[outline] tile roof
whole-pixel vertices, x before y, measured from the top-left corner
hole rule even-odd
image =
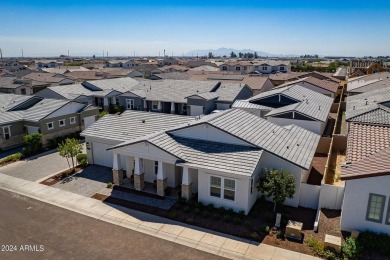
[[[241,91],[243,89],[247,87],[247,85],[237,83],[235,84],[229,83],[231,84],[222,83],[221,85],[215,92],[218,96],[218,97],[217,101],[232,102],[234,102],[238,96],[238,95]]]
[[[348,119],[349,122],[357,122],[369,124],[390,125],[390,108],[384,106],[379,104],[377,104],[377,108],[373,108],[373,110],[364,113]]]
[[[306,88],[299,85],[293,85],[285,87],[274,89],[270,91],[264,92],[253,97],[248,101],[252,102],[272,96],[277,95],[283,95],[297,101],[296,103],[282,107],[274,109],[265,116],[270,116],[282,113],[289,111],[295,111],[314,119],[324,122],[327,120],[333,101],[333,99],[329,97],[315,91]]]
[[[341,178],[343,180],[347,180],[363,178],[373,177],[377,176],[390,175],[390,148],[385,148],[376,153],[368,156],[342,169]]]
[[[67,78],[56,76],[58,74],[51,73],[47,73],[43,72],[43,73],[34,72],[29,74],[28,74],[23,77],[24,79],[28,79],[32,80],[36,82],[47,83],[58,83],[62,81]]]
[[[346,120],[349,121],[350,119],[374,110],[378,108],[378,104],[384,104],[390,102],[390,85],[389,87],[368,92],[350,96],[347,97],[346,102]]]
[[[123,78],[107,79],[88,81],[82,83],[84,86],[91,87],[91,86],[101,90],[115,90],[119,92],[124,93],[127,91],[132,90],[139,82],[136,80],[129,77],[128,77]]]
[[[18,80],[16,77],[0,77],[0,88],[13,89],[20,87],[20,86],[28,84],[27,82],[23,83],[22,80]]]
[[[385,88],[390,87],[390,79],[381,79],[383,80],[377,79],[373,79],[375,80],[366,81],[360,80],[362,81],[355,81],[347,84],[347,91],[351,93],[363,93],[375,90],[377,90]]]
[[[82,135],[90,137],[108,139],[116,141],[128,141],[161,131],[166,129],[186,123],[194,119],[191,117],[160,113],[145,112],[141,111],[126,110],[126,111],[119,115],[106,115],[82,132]]]
[[[284,84],[274,87],[277,88],[281,88],[283,87],[297,84],[298,85],[303,82],[305,82],[316,86],[323,89],[327,90],[331,92],[336,93],[338,88],[339,84],[333,81],[327,80],[323,80],[311,76],[309,77],[303,78],[293,81],[289,81],[284,83]]]
[[[189,69],[189,71],[219,71],[219,68],[207,65],[203,65],[193,68]]]
[[[273,108],[265,106],[252,103],[251,103],[247,100],[237,100],[233,103],[232,108],[243,108],[263,110],[267,110],[271,111]]]
[[[374,154],[378,152],[383,149],[390,147],[390,126],[371,125],[355,123],[349,123],[349,131],[347,139],[347,155],[346,162],[352,164],[364,158]]]

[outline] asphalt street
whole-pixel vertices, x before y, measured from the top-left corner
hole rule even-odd
[[[170,259],[222,259],[222,258],[208,253],[121,227],[101,221],[26,197],[0,189],[0,259],[157,259],[161,260]]]

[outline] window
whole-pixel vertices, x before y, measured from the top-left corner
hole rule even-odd
[[[383,214],[384,206],[386,198],[385,196],[370,193],[369,198],[367,212],[366,216],[366,220],[381,223]]]
[[[10,126],[4,126],[3,129],[3,138],[6,140],[10,139],[11,135],[11,133]]]
[[[155,161],[154,165],[155,171],[156,176],[158,173],[158,161]]]
[[[235,180],[231,179],[223,178],[214,176],[210,176],[210,196],[221,198],[234,201],[235,199]],[[223,192],[223,196],[221,196],[222,194],[222,190]]]
[[[76,118],[75,117],[71,117],[70,120],[70,124],[75,124],[76,122]]]
[[[187,112],[187,104],[183,104],[182,107],[183,112]]]
[[[251,178],[251,181],[250,186],[251,184],[250,190],[251,195],[253,192],[253,186],[254,182],[253,178]]]
[[[222,69],[223,71],[227,71],[227,67],[225,66],[223,66]]]
[[[224,199],[231,200],[235,201],[234,200],[235,196],[235,180],[229,179],[224,179]]]
[[[282,66],[281,65],[280,70],[284,70],[286,69]]]
[[[240,71],[240,67],[236,67],[236,71]]]
[[[267,70],[269,68],[267,66],[263,66],[262,69],[263,70]]]
[[[21,88],[21,93],[22,95],[26,95],[26,89],[25,88]]]
[[[219,177],[211,176],[210,179],[210,196],[216,197],[220,198],[221,196],[221,178]]]
[[[134,99],[126,99],[126,108],[129,109],[134,109]]]
[[[158,101],[152,101],[152,108],[153,110],[157,110],[158,108]]]
[[[62,119],[60,120],[59,121],[59,126],[61,127],[65,126],[65,121],[66,120]]]
[[[53,122],[49,122],[51,123],[47,123],[47,127],[49,131],[50,130],[54,128],[54,126]]]
[[[390,225],[390,201],[389,199],[388,209],[387,210],[387,214],[385,222],[385,224]]]

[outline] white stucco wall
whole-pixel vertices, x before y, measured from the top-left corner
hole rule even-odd
[[[291,206],[297,207],[299,204],[299,197],[301,180],[302,176],[305,171],[301,168],[297,166],[271,154],[267,152],[264,152],[260,160],[260,167],[265,168],[283,169],[293,174],[296,180],[296,184],[294,197],[291,199],[286,199],[285,204]]]
[[[341,222],[341,229],[346,231],[357,230],[363,231],[367,229],[376,232],[382,232],[390,234],[390,225],[385,225],[385,219],[389,208],[390,192],[390,175],[385,176],[366,178],[351,180],[346,180],[344,198],[342,209]],[[370,193],[386,196],[385,204],[382,223],[367,221],[366,218],[369,196]]]
[[[249,186],[250,178],[248,177],[235,175],[233,176],[225,173],[209,171],[199,170],[198,173],[198,183],[199,181],[198,190],[198,201],[207,204],[213,203],[215,207],[223,207],[227,209],[231,208],[237,212],[243,209],[247,215],[250,209],[248,206],[248,200]],[[223,177],[235,180],[235,201],[228,200],[221,198],[210,196],[210,176]]]
[[[317,121],[300,120],[294,119],[284,118],[280,118],[269,116],[268,115],[267,120],[268,121],[283,126],[294,124],[308,130],[318,134],[322,135],[323,132],[326,125],[326,121],[325,123]]]

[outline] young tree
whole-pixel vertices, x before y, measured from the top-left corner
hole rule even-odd
[[[244,54],[241,52],[238,53],[240,59],[241,58],[242,58]]]
[[[65,157],[67,160],[69,166],[69,159],[71,159],[72,165],[72,172],[76,171],[75,170],[75,157],[82,152],[82,147],[78,140],[77,139],[73,139],[67,138],[64,142],[58,145],[58,149],[60,156]]]
[[[254,58],[257,59],[259,57],[257,53],[258,52],[254,52]]]
[[[232,58],[236,58],[237,57],[237,53],[236,55],[233,51],[230,53],[230,57]]]
[[[293,175],[289,172],[281,169],[263,169],[260,177],[257,184],[257,190],[264,194],[267,198],[271,197],[274,204],[274,213],[276,210],[276,206],[283,204],[286,198],[293,198],[295,191],[295,179]]]
[[[209,59],[214,58],[214,56],[212,52],[210,52],[209,51],[208,56]]]

